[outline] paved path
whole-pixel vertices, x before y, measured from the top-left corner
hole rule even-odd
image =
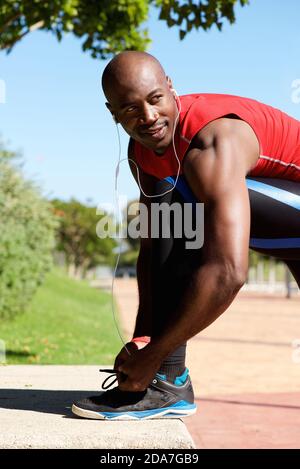
[[[279,296],[259,296],[241,292],[231,306],[217,321],[204,331],[189,341],[187,353],[187,363],[192,379],[198,406],[197,414],[184,420],[198,448],[233,448],[300,447],[300,356],[292,346],[293,341],[300,338],[300,296],[287,300]],[[129,339],[133,330],[138,301],[136,284],[135,280],[117,279],[115,288],[115,292],[120,309],[124,338]]]

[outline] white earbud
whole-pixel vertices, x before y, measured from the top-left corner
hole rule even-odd
[[[114,114],[112,114],[113,119],[116,124],[118,124],[118,122]]]
[[[178,96],[177,91],[173,88],[169,89],[173,92],[175,97],[177,97]]]

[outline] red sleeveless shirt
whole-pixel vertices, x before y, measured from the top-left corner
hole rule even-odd
[[[257,137],[260,148],[260,156],[255,167],[247,174],[251,176],[274,177],[296,181],[300,181],[300,122],[280,110],[252,99],[238,96],[223,94],[212,94],[205,93],[180,96],[181,109],[179,121],[175,136],[175,142],[178,158],[182,161],[194,136],[208,123],[218,118],[231,114],[235,114],[250,125]],[[163,155],[157,155],[152,151],[135,141],[134,148],[136,161],[145,173],[150,174],[160,179],[176,175],[178,171],[178,162],[175,156],[172,143]],[[182,174],[182,164],[179,172]]]

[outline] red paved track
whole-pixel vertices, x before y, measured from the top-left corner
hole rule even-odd
[[[244,394],[226,395],[197,399],[198,410],[196,414],[183,420],[192,436],[197,448],[214,449],[220,449],[273,448],[277,449],[290,448],[300,448],[300,393],[259,393],[255,394]]]

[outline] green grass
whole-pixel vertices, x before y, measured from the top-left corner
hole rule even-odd
[[[46,277],[45,283],[38,290],[30,306],[26,312],[12,320],[0,321],[0,339],[5,342],[7,364],[112,364],[116,355],[120,350],[122,346],[112,315],[110,294],[90,287],[86,281],[76,281],[67,277],[61,270],[55,267]]]

